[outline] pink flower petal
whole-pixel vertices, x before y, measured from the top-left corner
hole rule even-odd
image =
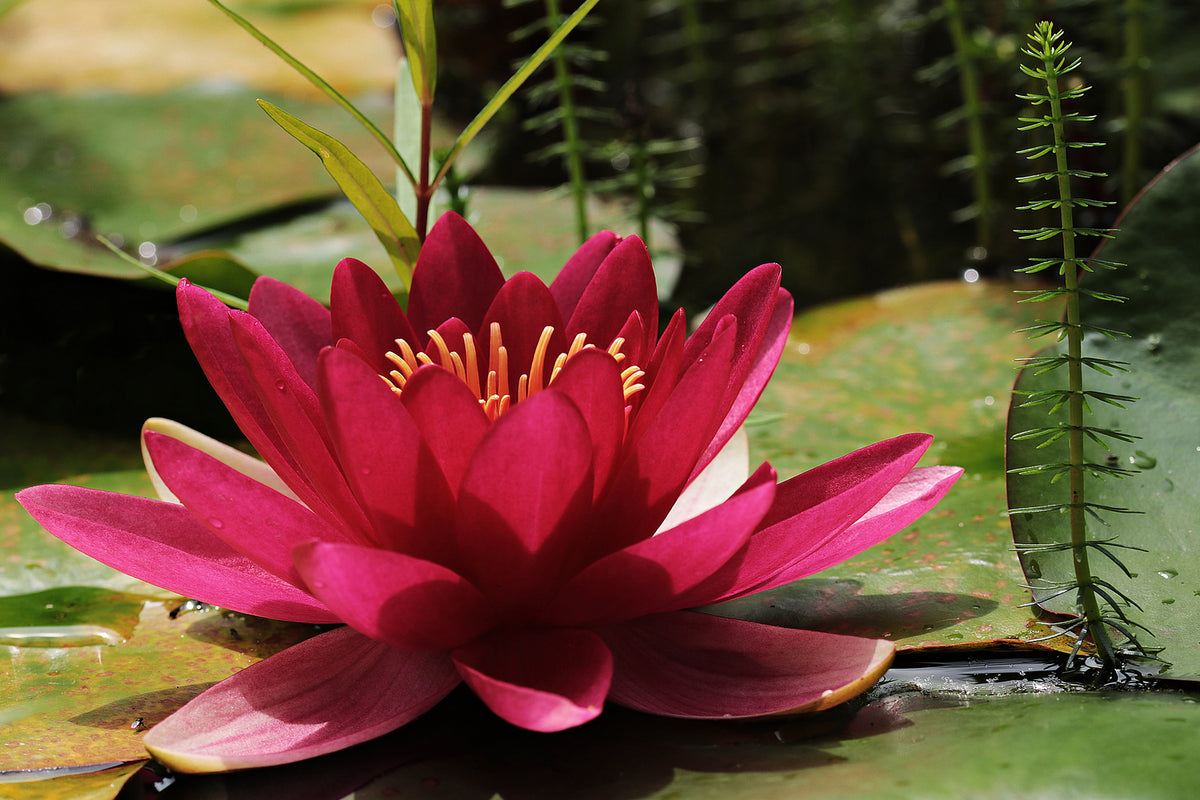
[[[617,336],[631,313],[637,311],[640,315],[646,330],[656,332],[658,328],[658,300],[655,278],[646,246],[639,237],[630,237],[617,244],[605,258],[584,290],[567,323],[567,338],[571,339],[579,332],[587,333],[589,341],[599,347],[606,347]]]
[[[460,488],[455,536],[462,572],[496,605],[505,618],[513,620],[541,606],[562,578],[565,560],[579,549],[580,529],[587,525],[593,490],[591,440],[584,421],[570,399],[550,389],[514,406],[498,419],[475,452]]]
[[[182,505],[71,486],[38,486],[18,492],[17,499],[36,520],[66,544],[122,572],[181,595],[247,614],[300,622],[319,623],[337,622],[337,618],[313,597],[268,572],[224,542],[196,520]]]
[[[368,637],[408,650],[449,650],[469,642],[496,625],[496,620],[490,606],[482,594],[464,578],[443,566],[400,553],[353,545],[316,543],[302,546],[295,553],[296,563],[308,586],[340,619]]]
[[[303,481],[301,485],[291,487],[307,506],[332,525],[355,531],[365,531],[368,527],[367,518],[354,496],[332,451],[332,444],[315,391],[300,379],[289,361],[258,321],[246,314],[236,312],[231,315],[230,324],[242,358],[249,369],[249,377],[289,457]]]
[[[564,320],[569,319],[587,286],[604,259],[622,239],[611,231],[601,231],[590,237],[570,258],[556,276],[549,288],[559,308],[561,316]]]
[[[720,504],[730,497],[749,478],[749,441],[744,429],[739,429],[716,456],[686,487],[659,528],[660,532],[674,527]]]
[[[330,311],[317,301],[287,284],[269,277],[259,277],[250,292],[249,313],[257,318],[289,357],[302,379],[313,388],[316,384],[316,357],[321,349],[334,343]]]
[[[399,398],[371,367],[344,350],[330,348],[321,354],[319,382],[322,406],[335,443],[338,462],[371,523],[366,536],[377,546],[441,562],[448,552],[445,531],[453,525],[454,499],[451,490],[408,410]]]
[[[490,322],[499,322],[510,368],[510,383],[514,391],[516,376],[529,373],[533,357],[544,328],[549,326],[553,329],[548,350],[548,363],[544,362],[544,380],[549,380],[554,358],[565,351],[568,343],[565,338],[562,319],[552,296],[541,280],[531,273],[519,271],[500,288],[486,314],[478,332],[477,340],[484,349],[488,346]]]
[[[452,652],[454,663],[464,680],[496,715],[515,725],[539,732],[556,732],[585,723],[600,714],[612,678],[613,662],[609,650],[598,636],[586,630],[551,628],[498,632]]]
[[[697,463],[696,473],[703,469],[742,424],[760,397],[775,369],[786,344],[791,329],[794,305],[791,295],[783,289],[778,289],[775,305],[760,346],[726,415],[711,443]]]
[[[400,398],[416,423],[453,491],[456,495],[470,460],[483,436],[491,429],[491,424],[476,398],[464,383],[447,371],[435,365],[418,368],[406,385]]]
[[[325,504],[308,486],[286,444],[262,402],[253,379],[234,338],[230,322],[231,310],[211,294],[185,280],[180,281],[177,290],[177,301],[182,325],[187,339],[207,378],[230,412],[238,426],[261,456],[310,507],[319,507]]]
[[[347,258],[340,262],[335,270],[331,288],[332,328],[334,341],[346,339],[354,342],[365,356],[368,363],[382,373],[392,369],[384,354],[397,348],[395,339],[403,339],[416,348],[424,338],[426,332],[414,330],[388,287],[374,270],[357,259]]]
[[[857,520],[861,518],[910,472],[932,440],[926,434],[909,434],[869,446],[808,471],[779,485],[774,504],[747,546],[744,557],[737,564],[731,564],[688,594],[689,605],[696,606],[716,602],[777,585],[780,576],[792,575],[799,566],[811,559],[823,559],[818,553],[826,548],[837,555],[838,562],[856,554],[849,539],[844,547],[840,535]]]
[[[408,306],[408,318],[419,333],[435,328],[450,317],[458,317],[472,330],[478,330],[488,308],[504,282],[504,277],[486,246],[468,223],[454,212],[444,213],[430,231],[423,245],[414,270]]]
[[[765,374],[759,373],[749,387],[745,388],[751,370],[758,359],[768,330],[774,326],[776,335],[786,339],[786,326],[790,325],[790,313],[776,315],[775,310],[779,300],[785,298],[790,305],[790,295],[779,293],[781,270],[778,264],[764,264],[752,270],[742,278],[719,300],[687,342],[684,353],[684,364],[688,363],[704,350],[726,316],[731,315],[738,320],[737,337],[726,390],[720,402],[722,420],[728,416],[735,402],[744,391],[757,398],[773,368],[773,363]],[[734,417],[707,457],[711,458],[742,420]],[[777,341],[771,346],[782,349],[783,341]],[[748,412],[750,404],[743,403],[742,410]]]
[[[597,348],[582,350],[569,360],[554,382],[553,387],[570,398],[582,414],[591,436],[593,455],[594,496],[598,497],[604,491],[623,442],[625,423],[625,405],[619,365],[609,354]]]
[[[776,472],[765,463],[733,497],[712,509],[677,526],[611,554],[591,564],[567,583],[557,598],[549,603],[538,620],[544,624],[592,626],[611,623],[686,607],[677,603],[681,594],[710,576],[740,551],[769,507],[774,497]]]
[[[164,482],[196,519],[216,536],[269,572],[294,585],[304,585],[292,562],[291,551],[297,544],[307,541],[345,541],[345,534],[328,525],[304,506],[200,451],[168,436],[148,431],[143,439]]]
[[[403,651],[370,639],[349,628],[338,628],[301,643],[250,666],[202,693],[144,735],[144,744],[155,758],[180,772],[216,772],[289,763],[336,751],[395,730],[433,707],[460,682],[446,654]]]
[[[646,373],[642,381],[647,388],[632,398],[634,414],[627,436],[627,442],[637,441],[648,427],[673,391],[679,378],[686,336],[686,318],[680,308],[673,314],[650,356],[649,363],[641,365]]]
[[[181,441],[255,480],[300,503],[298,498],[271,467],[259,459],[216,440],[175,421],[159,418],[150,418],[143,426],[142,453],[149,477],[160,499],[170,502],[178,502],[178,498],[166,487],[145,445],[144,437],[147,432],[162,434]]]
[[[840,563],[897,533],[915,521],[940,501],[962,473],[961,468],[936,466],[915,469],[906,476],[863,516],[839,534],[757,586],[744,589],[722,599],[732,599],[790,583]]]
[[[865,691],[885,673],[895,652],[891,642],[777,627],[683,611],[643,618],[600,631],[613,653],[616,665],[609,699],[630,708],[664,716],[717,719],[815,712],[841,703]]]
[[[730,320],[714,336],[709,348],[695,360],[673,388],[671,394],[640,437],[626,448],[626,457],[619,465],[599,515],[606,523],[603,537],[596,537],[590,555],[596,558],[652,535],[681,493],[697,459],[710,440],[711,433],[718,421],[716,404],[725,389],[737,326]]]

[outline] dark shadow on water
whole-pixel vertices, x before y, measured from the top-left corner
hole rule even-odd
[[[970,595],[941,592],[918,592],[878,595],[861,595],[862,584],[855,580],[810,578],[798,582],[704,609],[710,613],[786,627],[873,638],[901,639],[928,634],[987,614],[999,607],[996,601]]]
[[[109,730],[140,730],[151,727],[168,716],[201,692],[210,687],[212,683],[200,683],[180,686],[126,697],[75,716],[68,719],[72,724]]]
[[[182,776],[160,796],[166,800],[221,796],[233,800],[278,796],[306,800],[333,800],[371,784],[364,797],[451,798],[458,800],[488,800],[496,796],[509,800],[631,800],[651,796],[669,786],[679,770],[710,775],[717,781],[722,774],[788,772],[840,762],[842,757],[822,746],[846,739],[877,735],[908,725],[907,720],[880,709],[861,709],[851,705],[808,717],[747,722],[721,722],[666,719],[609,706],[600,718],[579,728],[557,734],[541,734],[515,728],[494,717],[470,692],[460,689],[426,716],[399,731],[351,749],[298,764],[213,776]]]

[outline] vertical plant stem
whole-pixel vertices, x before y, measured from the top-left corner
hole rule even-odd
[[[561,123],[565,146],[564,161],[568,173],[573,201],[577,236],[581,245],[586,240],[589,232],[586,203],[586,182],[583,166],[582,144],[572,89],[572,82],[566,55],[563,48],[559,47],[554,52],[553,59],[559,99]],[[544,0],[549,30],[555,29],[562,21],[558,0]]]
[[[648,249],[650,245],[650,205],[652,188],[650,184],[651,180],[648,147],[640,131],[636,135],[636,140],[633,148],[634,158],[637,216],[639,227],[639,234]]]
[[[1123,85],[1124,111],[1124,127],[1121,184],[1122,205],[1128,205],[1140,187],[1141,155],[1141,137],[1145,108],[1145,12],[1143,0],[1125,0],[1125,49]]]
[[[1106,630],[1095,592],[1088,551],[1085,503],[1084,412],[1082,341],[1083,337],[1079,301],[1079,262],[1076,252],[1075,232],[1067,146],[1058,78],[1055,74],[1047,83],[1051,119],[1056,120],[1053,130],[1063,254],[1062,269],[1066,299],[1066,336],[1068,351],[1068,443],[1069,451],[1070,525],[1074,572],[1078,589],[1078,602],[1098,653],[1105,664],[1111,666],[1117,664],[1117,655]]]
[[[424,243],[427,232],[430,208],[434,187],[430,185],[431,142],[432,128],[432,99],[422,99],[421,108],[420,146],[418,180],[415,190],[416,196],[416,221],[415,228],[420,242]]]
[[[976,244],[986,250],[990,249],[992,212],[992,207],[988,166],[989,158],[979,83],[972,51],[972,46],[963,18],[959,0],[943,0],[953,43],[964,105],[972,167],[972,182],[976,215]]]

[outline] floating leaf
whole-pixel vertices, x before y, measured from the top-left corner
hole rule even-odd
[[[794,584],[715,607],[718,613],[778,624],[894,639],[901,648],[961,646],[1004,640],[1025,642],[1047,633],[1021,604],[1028,600],[1004,518],[1003,413],[1013,374],[1013,359],[1027,352],[1029,345],[1011,330],[1028,324],[1039,310],[1012,303],[1010,287],[984,284],[944,283],[915,286],[826,306],[798,315],[782,361],[753,415],[768,421],[749,427],[752,463],[770,459],[783,479],[877,440],[916,430],[932,433],[936,440],[925,461],[964,466],[967,472],[937,507],[909,528],[855,558]]]

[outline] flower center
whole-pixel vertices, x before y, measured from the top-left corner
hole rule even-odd
[[[451,349],[438,331],[428,331],[431,353],[416,350],[404,339],[396,339],[397,350],[386,353],[386,358],[397,367],[383,378],[396,394],[401,394],[408,380],[420,366],[434,364],[452,372],[473,392],[487,416],[494,421],[514,403],[524,400],[552,384],[568,361],[584,349],[594,348],[584,333],[578,333],[568,348],[550,361],[548,350],[555,329],[550,325],[542,330],[528,369],[520,374],[515,382],[509,378],[516,370],[511,370],[499,323],[493,321],[489,328],[486,370],[480,360],[481,350],[474,336],[468,332],[462,335],[462,353]],[[646,374],[637,365],[628,365],[621,372],[624,399],[628,403],[632,396],[646,387],[638,381]],[[605,350],[620,364],[627,358],[621,350],[625,339],[618,337]]]

